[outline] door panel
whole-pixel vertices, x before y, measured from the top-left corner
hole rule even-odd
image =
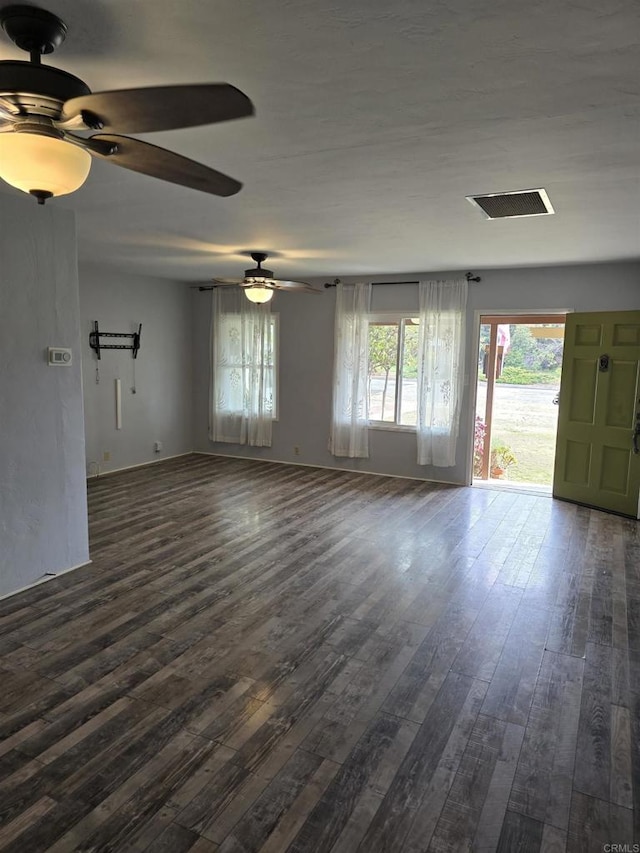
[[[593,427],[595,417],[595,409],[597,378],[596,365],[593,359],[576,358],[574,362],[572,383],[569,394],[570,406],[570,418],[572,422],[586,424]]]
[[[558,435],[554,475],[554,496],[638,518],[640,483],[640,454],[633,454],[633,434],[640,417],[640,311],[567,314],[559,410]]]

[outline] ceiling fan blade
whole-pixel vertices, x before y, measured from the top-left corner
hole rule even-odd
[[[127,136],[104,134],[97,134],[86,140],[88,149],[96,157],[137,172],[204,192],[220,196],[230,196],[241,190],[242,184],[234,179],[204,165],[167,150]],[[103,143],[116,147],[113,153],[100,150]]]
[[[243,279],[239,278],[216,278],[211,279],[213,283],[219,285],[243,285]]]
[[[322,293],[305,282],[287,280],[273,279],[273,286],[277,289],[292,291],[308,292],[317,294]]]
[[[109,91],[86,95],[71,99],[65,103],[59,124],[64,130],[65,124],[76,128],[78,118],[83,119],[86,126],[92,129],[128,133],[142,133],[203,125],[245,117],[255,114],[253,104],[245,94],[233,86],[225,83],[156,87]]]

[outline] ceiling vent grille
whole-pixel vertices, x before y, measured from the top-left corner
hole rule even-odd
[[[554,210],[544,189],[530,189],[528,190],[480,195],[466,196],[468,201],[479,208],[488,219],[492,219],[536,216],[553,214]]]

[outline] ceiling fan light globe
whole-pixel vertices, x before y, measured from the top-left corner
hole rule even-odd
[[[57,138],[38,134],[9,132],[0,134],[0,177],[7,183],[26,193],[42,193],[57,196],[72,193],[81,187],[86,180],[90,171],[91,157],[86,150]]]
[[[273,295],[273,290],[259,284],[255,284],[245,288],[244,291],[245,295],[250,302],[261,304],[270,301]]]

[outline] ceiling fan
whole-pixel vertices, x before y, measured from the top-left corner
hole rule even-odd
[[[243,185],[229,176],[172,152],[119,133],[142,133],[209,124],[254,115],[253,104],[247,96],[235,87],[225,83],[166,86],[101,92],[93,94],[82,80],[62,70],[41,64],[41,56],[50,53],[64,41],[68,27],[56,15],[33,6],[11,5],[0,9],[0,24],[14,43],[30,55],[30,61],[0,61],[0,177],[13,186],[34,196],[41,205],[50,197],[73,192],[81,186],[88,176],[92,156],[137,172],[215,195],[229,196],[238,192]],[[105,131],[89,136],[80,135],[88,131]]]
[[[268,302],[272,297],[275,290],[294,291],[317,294],[321,293],[306,282],[280,279],[274,277],[273,271],[262,267],[262,263],[267,260],[268,256],[266,252],[256,252],[250,252],[251,258],[257,263],[256,267],[245,270],[244,278],[213,278],[215,285],[238,285],[243,288],[246,296],[250,301],[258,303]]]

